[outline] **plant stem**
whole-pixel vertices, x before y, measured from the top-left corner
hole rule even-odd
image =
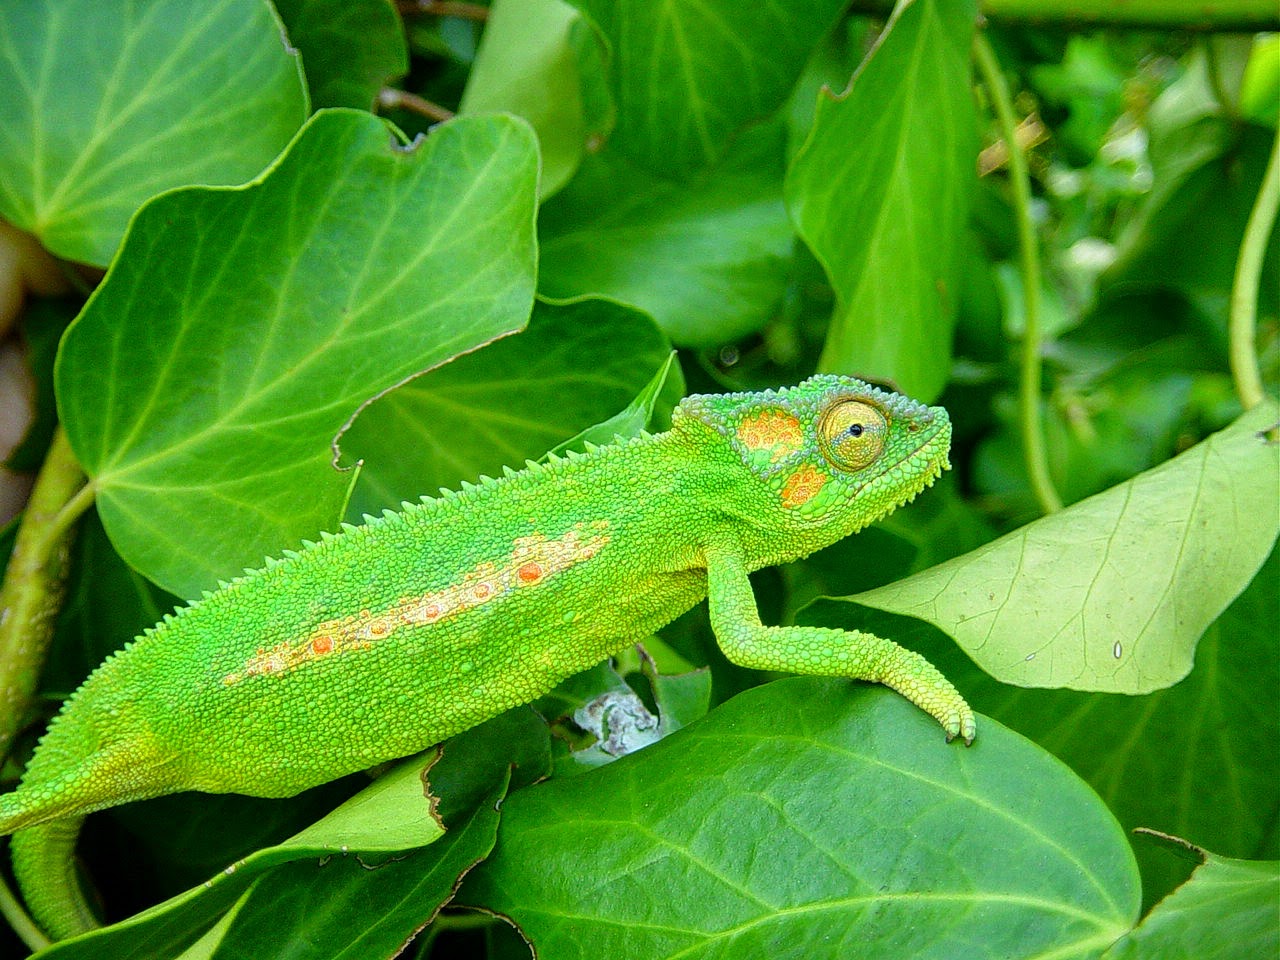
[[[1029,177],[1024,153],[1017,136],[1017,125],[1008,88],[990,44],[984,35],[978,34],[975,41],[975,55],[984,86],[988,92],[1008,151],[1009,177],[1018,229],[1020,269],[1023,289],[1024,317],[1021,357],[1019,404],[1024,461],[1033,492],[1043,512],[1047,514],[1061,509],[1062,503],[1049,474],[1040,422],[1041,384],[1041,364],[1040,311],[1041,277],[1038,246],[1032,217]]]
[[[1123,3],[1112,0],[978,0],[981,13],[991,20],[1003,23],[1031,23],[1078,29],[1098,27],[1144,28],[1181,31],[1232,32],[1274,31],[1280,28],[1280,11],[1273,0],[1127,0]],[[853,0],[852,9],[856,12],[869,12],[887,15],[893,5],[892,0]]]
[[[28,948],[37,952],[49,946],[51,942],[39,929],[23,908],[2,875],[0,878],[0,914]]]
[[[1280,134],[1277,134],[1258,194],[1246,225],[1240,249],[1230,300],[1229,335],[1229,362],[1237,394],[1246,411],[1263,401],[1265,395],[1256,352],[1256,323],[1258,291],[1265,252],[1275,224],[1280,200]]]
[[[421,15],[431,15],[443,17],[454,17],[479,21],[486,21],[489,15],[489,8],[482,4],[463,2],[450,2],[450,0],[402,0],[395,5],[402,16]]]
[[[417,114],[435,122],[443,122],[453,118],[455,113],[440,105],[412,93],[384,86],[379,95],[378,105],[385,109],[403,109]]]
[[[95,498],[60,426],[37,478],[19,528],[13,552],[0,591],[0,757],[7,753],[34,695],[63,594],[75,521]]]

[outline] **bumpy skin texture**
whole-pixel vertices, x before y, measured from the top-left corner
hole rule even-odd
[[[67,891],[77,818],[111,805],[186,790],[284,797],[342,775],[415,752],[545,692],[560,680],[647,636],[709,595],[713,630],[729,659],[751,667],[862,678],[891,685],[938,719],[950,737],[973,738],[974,716],[954,688],[923,659],[878,636],[829,629],[761,626],[747,575],[752,570],[802,557],[867,525],[913,497],[945,469],[951,430],[947,413],[847,378],[821,376],[777,392],[688,397],[676,409],[671,429],[483,482],[326,537],[181,609],[100,666],[71,698],[45,734],[17,791],[0,798],[0,833],[14,832],[16,870],[33,913],[57,935],[74,933],[92,922]]]

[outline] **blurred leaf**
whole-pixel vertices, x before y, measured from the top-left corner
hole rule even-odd
[[[819,369],[889,381],[910,395],[930,401],[940,393],[949,369],[951,336],[959,287],[959,254],[967,219],[976,145],[969,59],[975,11],[973,2],[920,0],[900,4],[875,49],[855,74],[846,94],[821,96],[810,137],[792,163],[786,179],[787,205],[802,237],[823,264],[839,298]]]
[[[1231,859],[1202,851],[1204,861],[1186,884],[1158,905],[1135,930],[1121,939],[1103,955],[1104,960],[1253,960],[1280,955],[1280,862],[1253,862]]]
[[[1204,57],[1194,56],[1185,74],[1164,92],[1151,109],[1150,155],[1154,180],[1146,200],[1117,240],[1117,258],[1099,281],[1105,296],[1163,287],[1180,291],[1225,338],[1226,309],[1243,230],[1261,184],[1274,132],[1225,115],[1210,86]],[[1274,290],[1280,281],[1280,245],[1272,244],[1263,267],[1264,284]],[[1265,315],[1275,298],[1263,298],[1259,306]]]
[[[408,71],[408,55],[401,22],[391,0],[272,0],[288,31],[289,42],[300,50],[313,108],[346,107],[371,110],[383,85]]]
[[[455,359],[378,399],[362,412],[343,439],[344,452],[365,461],[348,514],[373,513],[482,475],[497,475],[505,464],[518,468],[581,431],[610,417],[630,403],[669,356],[670,346],[648,316],[629,307],[599,298],[561,304],[536,302],[527,330]]]
[[[1276,541],[1280,518],[1274,511],[1258,512],[1258,504],[1274,503],[1279,446],[1264,442],[1258,432],[1276,422],[1276,405],[1263,404],[1184,454],[1121,485],[1026,526],[976,550],[897,583],[845,599],[932,622],[952,636],[984,669],[1002,681],[1022,685],[1139,693],[1170,686],[1189,672],[1200,635],[1252,578]]]
[[[308,106],[296,54],[284,45],[280,25],[270,5],[260,0],[158,0],[142,5],[124,0],[10,0],[0,6],[0,151],[0,216],[37,236],[48,250],[66,259],[99,265],[109,262],[133,213],[147,198],[180,184],[238,184],[254,176],[283,148],[305,118]]]
[[[1280,34],[1262,34],[1253,38],[1253,49],[1243,80],[1240,101],[1240,108],[1242,115],[1253,122],[1275,127],[1280,120]]]
[[[648,311],[677,346],[715,346],[762,327],[783,293],[793,236],[781,198],[781,126],[753,131],[722,164],[681,185],[656,178],[612,152],[585,158],[575,178],[542,209],[539,222],[540,254],[539,293],[554,299],[594,294],[607,296]]]
[[[507,801],[496,853],[469,877],[458,900],[503,913],[517,922],[541,958],[579,957],[586,942],[594,953],[658,958],[679,956],[858,957],[1054,955],[1061,958],[1094,956],[1137,919],[1137,877],[1125,838],[1105,808],[1087,788],[1052,758],[992,721],[982,721],[980,740],[969,750],[945,746],[927,717],[895,694],[835,680],[791,679],[752,690],[654,746],[585,775],[555,780],[518,792]]]
[[[805,64],[811,47],[829,31],[844,5],[840,0],[779,0],[766,4],[744,4],[728,0],[671,0],[657,5],[646,0],[573,0],[595,23],[608,44],[610,83],[617,106],[617,125],[609,144],[649,172],[680,177],[719,161],[733,136],[752,122],[767,116],[782,105]]]
[[[557,192],[571,178],[581,159],[587,135],[579,79],[577,54],[570,34],[574,24],[582,22],[581,14],[562,0],[497,0],[491,6],[483,38],[460,105],[460,113],[510,112],[526,118],[538,135],[542,159],[539,195],[544,198]]]
[[[350,480],[330,467],[330,443],[363,402],[418,372],[523,326],[530,310],[534,268],[532,225],[537,149],[526,125],[510,118],[466,118],[445,125],[412,149],[398,147],[382,120],[349,110],[318,113],[265,179],[241,189],[185,189],[156,198],[137,217],[115,266],[64,339],[57,370],[59,409],[76,453],[96,485],[98,510],[114,545],[132,566],[175,593],[189,597],[272,551],[335,524]]]

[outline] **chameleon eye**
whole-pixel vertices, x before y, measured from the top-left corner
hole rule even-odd
[[[852,471],[860,470],[872,463],[883,450],[888,421],[877,408],[865,402],[854,400],[843,400],[835,403],[823,414],[818,425],[819,444],[824,457],[835,466]]]

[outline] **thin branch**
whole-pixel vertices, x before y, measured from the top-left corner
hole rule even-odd
[[[1229,362],[1238,397],[1246,410],[1258,405],[1265,397],[1256,350],[1256,325],[1258,292],[1265,252],[1275,224],[1280,200],[1280,133],[1273,146],[1260,189],[1246,225],[1239,253],[1230,301],[1229,334]]]
[[[403,109],[417,114],[435,122],[443,122],[453,118],[455,113],[440,105],[408,92],[385,86],[379,93],[378,102],[381,109]]]
[[[1053,484],[1048,468],[1040,420],[1041,390],[1041,359],[1040,312],[1041,276],[1038,246],[1031,211],[1030,187],[1025,156],[1017,135],[1017,125],[1008,88],[990,43],[982,33],[975,40],[975,55],[984,86],[990,96],[1008,153],[1008,163],[1014,210],[1018,225],[1020,269],[1023,289],[1024,311],[1019,400],[1021,430],[1024,459],[1032,489],[1043,512],[1052,513],[1062,508],[1062,502]]]
[[[459,18],[485,22],[489,16],[489,8],[481,4],[462,2],[448,2],[448,0],[398,0],[396,7],[401,16],[416,16],[420,15]]]
[[[0,707],[0,757],[7,753],[34,695],[64,591],[74,522],[95,498],[60,426],[40,471],[23,516],[0,594]]]

